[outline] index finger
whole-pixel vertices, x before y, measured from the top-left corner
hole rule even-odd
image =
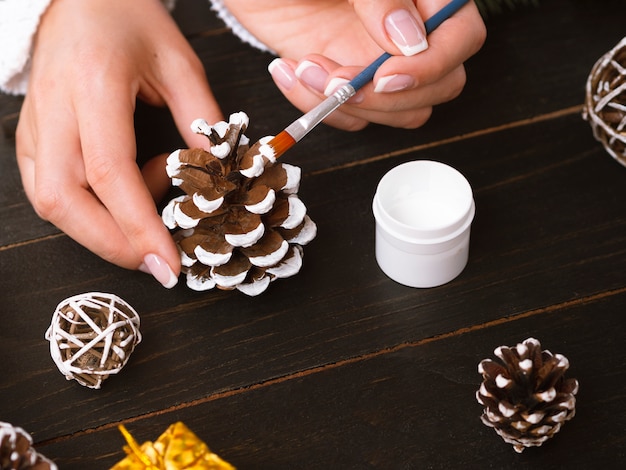
[[[106,87],[92,86],[89,102],[83,100],[75,105],[87,181],[97,197],[107,209],[135,252],[143,258],[146,265],[153,275],[166,286],[171,287],[175,282],[175,275],[180,269],[179,255],[172,238],[161,220],[152,197],[135,162],[136,152],[133,116],[135,96],[128,85],[115,86],[114,81],[109,80]]]
[[[85,179],[82,154],[75,119],[65,111],[63,106],[52,106],[56,111],[56,119],[53,126],[44,120],[41,126],[34,125],[35,117],[27,125],[24,121],[32,117],[32,110],[27,105],[22,111],[22,121],[18,129],[18,141],[16,152],[25,191],[38,214],[55,225],[76,241],[108,261],[129,268],[135,268],[141,261],[107,210],[88,188]],[[37,139],[33,138],[33,132],[37,132]]]

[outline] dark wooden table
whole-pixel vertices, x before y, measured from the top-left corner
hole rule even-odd
[[[107,468],[123,457],[123,441],[116,426],[123,422],[140,442],[156,439],[171,423],[182,420],[216,452],[239,468],[619,468],[626,460],[626,171],[592,137],[590,125],[580,117],[585,83],[593,63],[625,35],[626,2],[557,0],[487,19],[489,37],[482,51],[467,63],[469,81],[461,98],[437,108],[427,126],[412,131],[373,126],[355,134],[322,127],[282,158],[303,168],[301,195],[318,227],[318,238],[305,248],[304,268],[296,277],[274,283],[266,293],[253,299],[237,292],[193,292],[182,283],[169,292],[145,274],[120,269],[96,257],[35,215],[24,195],[14,159],[14,142],[9,135],[0,140],[0,267],[0,419],[23,427],[33,435],[37,448],[64,469]],[[477,208],[467,269],[455,280],[436,289],[414,289],[395,284],[379,270],[374,257],[374,223],[370,204],[379,178],[393,166],[413,159],[437,159],[458,168],[472,184]],[[513,345],[529,337],[538,338],[546,349],[566,355],[572,364],[568,374],[581,382],[576,415],[553,440],[518,454],[480,421],[481,407],[473,397],[481,381],[476,365],[499,345]],[[56,304],[66,297],[89,291],[113,292],[128,301],[141,314],[143,339],[124,370],[95,391],[65,380],[52,361],[44,335]],[[175,15],[206,66],[208,76],[225,114],[244,109],[251,118],[250,138],[276,133],[299,114],[276,90],[265,69],[271,58],[240,43],[215,18],[205,2],[181,1]],[[140,106],[137,121],[140,155],[168,152],[182,146],[166,112]],[[2,96],[0,102],[7,129],[19,108],[19,98]]]

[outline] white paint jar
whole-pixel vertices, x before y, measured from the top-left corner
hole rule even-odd
[[[471,186],[463,175],[454,168],[436,161],[420,160],[402,164],[387,172],[380,181],[373,202],[373,211],[376,222],[376,259],[383,272],[393,280],[404,285],[423,288],[439,286],[456,278],[464,269],[468,261],[470,228],[475,212],[475,207]]]

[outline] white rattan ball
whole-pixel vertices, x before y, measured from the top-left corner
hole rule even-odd
[[[136,345],[141,341],[140,327],[140,319],[136,311],[125,301],[113,294],[94,292],[74,296],[63,301],[58,305],[53,315],[51,324],[44,337],[50,342],[50,351],[55,364],[68,380],[74,379],[81,384],[90,388],[98,389],[106,378],[119,372],[127,362]]]
[[[586,97],[583,112],[583,117],[590,122],[595,138],[602,143],[607,152],[620,163],[626,167],[626,36],[615,47],[600,58],[593,67],[586,84]]]

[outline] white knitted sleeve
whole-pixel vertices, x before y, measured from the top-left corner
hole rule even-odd
[[[0,0],[0,91],[11,94],[25,94],[27,87],[30,70],[33,41],[40,19],[52,0]],[[170,11],[175,6],[175,0],[161,0]]]
[[[33,38],[36,32],[40,18],[52,0],[0,0],[0,90],[13,94],[22,94],[26,92],[27,80],[30,69],[30,61]]]
[[[210,0],[212,8],[217,14],[220,19],[231,29],[233,33],[243,41],[263,51],[275,54],[273,50],[263,43],[248,31],[235,17],[228,9],[225,5],[223,0]]]

